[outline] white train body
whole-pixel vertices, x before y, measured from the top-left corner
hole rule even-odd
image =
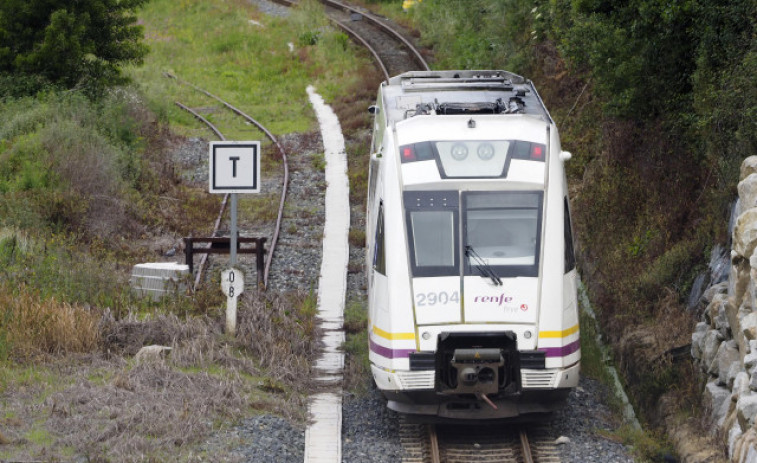
[[[564,163],[571,155],[561,150],[557,129],[531,82],[506,71],[434,71],[405,73],[383,83],[379,89],[372,142],[366,226],[370,359],[374,382],[387,398],[389,407],[400,412],[463,419],[506,418],[553,410],[578,383],[580,354],[577,283]]]

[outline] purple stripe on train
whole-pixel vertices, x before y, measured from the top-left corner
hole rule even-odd
[[[579,350],[580,348],[580,339],[561,347],[555,347],[539,348],[536,350],[545,352],[545,357],[562,357],[567,356]]]
[[[392,349],[377,344],[372,340],[370,340],[370,350],[379,355],[390,359],[401,358],[408,358],[410,353],[417,351],[414,349]],[[578,340],[561,347],[551,347],[537,349],[541,351],[545,352],[545,357],[565,357],[579,350],[580,348],[580,341]]]
[[[393,349],[378,345],[372,339],[368,341],[370,345],[370,350],[379,355],[388,358],[392,359],[399,358],[408,358],[411,352],[416,352],[416,349]]]

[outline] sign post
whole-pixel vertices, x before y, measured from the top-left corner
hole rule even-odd
[[[260,193],[260,141],[216,141],[210,143],[209,164],[209,193],[229,193],[231,197],[230,252],[230,268],[222,273],[221,289],[227,297],[226,329],[228,334],[234,335],[236,331],[237,305],[237,300],[244,288],[244,281],[243,272],[235,267],[237,259],[237,193]]]
[[[237,311],[237,303],[239,295],[244,291],[244,277],[242,271],[233,267],[222,272],[221,284],[222,292],[227,296],[226,329],[227,334],[234,336],[236,331]]]

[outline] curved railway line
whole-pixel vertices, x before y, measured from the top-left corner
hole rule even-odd
[[[402,463],[454,463],[458,462],[521,463],[557,463],[561,460],[554,439],[542,428],[505,426],[475,426],[412,424],[401,418],[400,427],[400,437],[405,456]],[[326,13],[334,23],[370,52],[385,78],[408,71],[429,69],[425,59],[409,40],[389,26],[384,20],[370,13],[333,0],[320,0],[326,7]],[[260,123],[239,109],[215,95],[166,72],[167,77],[189,86],[215,100],[262,131],[276,146],[283,160],[284,178],[275,228],[266,255],[263,280],[264,288],[268,283],[268,278],[280,232],[289,179],[289,167],[285,151],[274,135]],[[190,113],[209,128],[221,140],[226,140],[222,132],[199,113],[177,101],[177,106]],[[218,233],[223,217],[229,195],[225,194],[212,232],[214,236]],[[208,255],[204,253],[195,280],[195,288],[202,280]],[[274,0],[280,4],[293,7],[297,3],[289,0]]]
[[[336,26],[340,28],[359,44],[369,51],[386,79],[394,75],[409,71],[430,69],[425,59],[420,52],[409,39],[388,24],[386,20],[365,10],[333,0],[320,0],[325,6],[327,15]],[[295,6],[297,2],[290,0],[273,0],[278,3],[290,7]]]

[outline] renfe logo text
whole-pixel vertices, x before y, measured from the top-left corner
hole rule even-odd
[[[484,303],[496,303],[501,306],[503,303],[508,303],[512,302],[513,298],[514,297],[508,296],[507,297],[504,293],[498,296],[475,296],[473,302],[475,303],[479,302]]]

